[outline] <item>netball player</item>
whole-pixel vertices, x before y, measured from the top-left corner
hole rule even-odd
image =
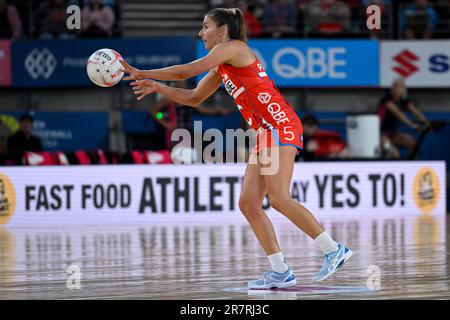
[[[129,74],[124,80],[134,80],[131,84],[136,95],[141,99],[152,93],[159,93],[181,104],[195,107],[214,93],[223,82],[226,90],[235,100],[236,105],[247,122],[257,133],[258,139],[245,172],[239,203],[239,207],[248,221],[270,261],[271,268],[262,278],[248,282],[249,289],[263,289],[288,287],[296,284],[295,276],[285,260],[277,240],[272,224],[262,209],[263,200],[267,194],[272,207],[283,214],[299,228],[314,240],[324,253],[322,268],[314,277],[314,281],[321,281],[326,279],[337,271],[352,255],[352,251],[342,244],[336,242],[323,228],[308,209],[292,199],[289,192],[296,153],[302,149],[302,124],[294,110],[282,96],[274,84],[268,77],[257,58],[247,44],[246,32],[242,12],[238,9],[227,9],[219,8],[211,11],[205,15],[199,35],[209,53],[205,57],[186,64],[151,70],[139,70],[122,61],[125,72]],[[278,155],[279,166],[275,174],[262,174],[263,163],[257,155],[265,148],[275,150]],[[196,88],[192,90],[172,87],[153,80],[174,81],[188,79],[207,71],[207,75],[201,79]]]

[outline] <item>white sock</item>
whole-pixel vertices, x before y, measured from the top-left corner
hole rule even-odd
[[[318,236],[314,239],[314,242],[321,248],[325,255],[332,252],[335,252],[338,248],[338,243],[332,239],[330,235],[327,232],[323,232]]]
[[[271,264],[272,269],[276,272],[279,273],[285,273],[289,268],[284,259],[283,256],[282,252],[279,252],[268,256],[268,258]]]

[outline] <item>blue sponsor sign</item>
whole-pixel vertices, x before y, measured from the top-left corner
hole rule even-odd
[[[109,139],[108,112],[32,112],[31,114],[34,118],[33,134],[39,137],[42,143],[43,149],[47,151],[64,151],[87,150],[101,149],[105,150],[109,150],[108,143]],[[0,115],[5,114],[13,116],[19,119],[25,112],[1,112]]]
[[[160,68],[172,65],[190,62],[195,59],[195,40],[189,37],[157,37],[153,38],[117,39],[56,40],[16,41],[12,43],[13,86],[26,87],[71,86],[86,86],[93,85],[86,74],[86,62],[90,55],[100,48],[108,48],[116,50],[132,65],[140,69],[147,69]]]
[[[379,43],[374,40],[257,40],[250,40],[249,45],[254,51],[270,78],[280,87],[354,87],[358,86],[367,87],[379,87]],[[197,41],[197,58],[207,55],[203,42]]]
[[[148,112],[144,111],[122,111],[122,129],[124,133],[129,134],[150,134],[156,132],[156,122],[152,116]]]

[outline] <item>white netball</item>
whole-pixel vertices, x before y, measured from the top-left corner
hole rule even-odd
[[[124,74],[121,70],[122,68],[120,61],[122,58],[120,54],[114,50],[104,48],[106,49],[100,49],[93,53],[89,58],[87,62],[87,73],[91,81],[95,84],[102,87],[110,87],[118,83],[122,78]]]

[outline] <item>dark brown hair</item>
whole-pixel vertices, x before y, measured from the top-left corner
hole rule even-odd
[[[247,38],[246,27],[242,11],[237,8],[226,9],[228,8],[217,8],[210,11],[205,15],[211,16],[215,21],[219,27],[224,25],[228,25],[228,34],[230,39],[234,39],[243,41],[247,43]]]

